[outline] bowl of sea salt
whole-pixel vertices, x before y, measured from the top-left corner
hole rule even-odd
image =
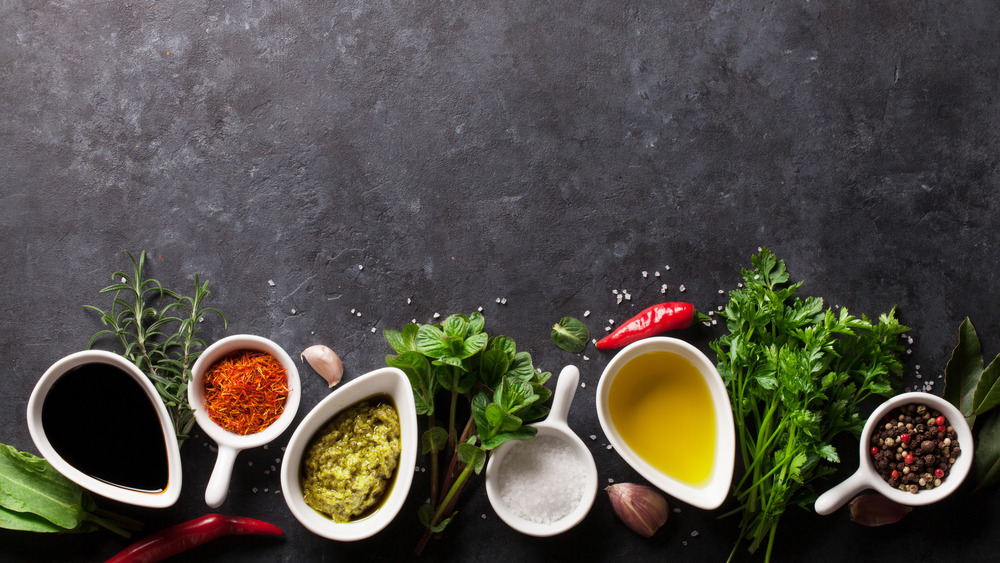
[[[596,466],[592,455],[584,443],[568,426],[568,412],[580,380],[579,370],[574,366],[566,366],[559,374],[551,410],[546,419],[533,425],[538,431],[534,438],[524,441],[514,440],[504,443],[491,454],[486,473],[486,487],[489,500],[497,514],[507,525],[524,534],[539,537],[548,537],[567,531],[585,518],[595,502],[598,487]]]

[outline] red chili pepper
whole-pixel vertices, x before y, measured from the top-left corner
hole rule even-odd
[[[284,536],[284,532],[279,528],[269,523],[249,518],[209,514],[202,517],[166,528],[134,543],[109,559],[106,563],[153,563],[203,544],[225,535],[261,535]]]
[[[697,312],[692,304],[680,302],[668,302],[651,306],[644,310],[621,325],[611,333],[596,343],[598,349],[610,349],[619,348],[644,338],[652,336],[667,331],[690,327],[695,320],[704,321],[710,320],[707,316]]]

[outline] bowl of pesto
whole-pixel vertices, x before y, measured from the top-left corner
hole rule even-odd
[[[363,375],[342,386],[319,403],[306,415],[289,440],[281,466],[281,485],[286,504],[299,522],[315,534],[338,541],[355,541],[374,536],[390,523],[404,504],[410,488],[416,462],[418,435],[416,410],[410,385],[404,373],[396,368],[382,368]]]

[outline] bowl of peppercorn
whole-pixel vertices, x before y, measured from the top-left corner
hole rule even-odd
[[[948,496],[959,487],[972,468],[973,437],[965,417],[952,404],[938,396],[922,392],[903,393],[887,400],[874,411],[867,421],[860,438],[860,467],[852,476],[823,494],[815,502],[816,513],[823,515],[832,513],[862,491],[871,489],[898,503],[912,506],[932,504]]]

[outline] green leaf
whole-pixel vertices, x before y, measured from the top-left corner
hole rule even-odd
[[[488,339],[488,335],[484,333],[477,333],[464,340],[462,353],[460,357],[463,359],[467,359],[479,352],[486,346]]]
[[[994,413],[983,418],[977,432],[973,461],[978,489],[984,488],[1000,482],[1000,415]]]
[[[480,378],[482,383],[488,387],[493,388],[499,383],[509,366],[510,360],[504,351],[496,348],[488,348],[481,354],[480,369]]]
[[[480,474],[486,460],[486,454],[484,450],[474,445],[467,443],[459,443],[456,448],[459,461],[466,465],[471,466],[476,474]]]
[[[532,363],[531,355],[527,352],[519,352],[514,355],[513,359],[508,368],[505,377],[524,381],[528,381],[535,377],[536,371]]]
[[[390,367],[394,367],[404,372],[410,382],[416,404],[418,414],[434,414],[433,397],[438,385],[430,364],[425,356],[418,352],[410,351],[401,353],[397,356],[386,356],[386,364]]]
[[[973,400],[973,413],[979,416],[989,411],[998,404],[1000,404],[1000,356],[997,356],[983,371],[980,379],[977,385]]]
[[[447,444],[448,438],[448,432],[444,427],[436,426],[425,431],[422,437],[422,454],[427,454],[433,452],[438,452],[443,451]]]
[[[64,529],[74,529],[84,520],[85,515],[82,509],[83,491],[80,487],[60,474],[45,460],[27,452],[21,452],[8,445],[0,444],[0,506],[16,512],[31,512]]]
[[[537,433],[537,429],[532,426],[522,426],[515,431],[498,434],[488,439],[484,439],[482,447],[486,450],[492,450],[506,442],[512,440],[527,440],[533,438]]]
[[[551,336],[552,341],[560,348],[574,354],[582,352],[590,339],[590,331],[584,323],[573,317],[563,317],[559,322],[552,327]]]
[[[451,517],[443,518],[438,524],[432,524],[432,521],[435,514],[435,510],[433,506],[429,504],[423,504],[418,511],[418,518],[422,525],[427,528],[433,533],[437,533],[441,532],[445,529],[457,512],[453,513]]]
[[[975,415],[973,408],[973,401],[976,389],[983,372],[983,364],[980,341],[971,322],[967,316],[960,325],[959,334],[959,342],[954,350],[945,370],[945,385],[943,393],[943,397],[959,409],[969,422],[970,427],[974,425]]]
[[[421,325],[418,330],[415,341],[417,351],[426,356],[437,359],[452,355],[452,349],[445,341],[445,335],[442,329],[432,325]]]
[[[389,344],[396,353],[399,354],[409,351],[416,351],[416,337],[418,329],[418,325],[410,323],[404,326],[402,331],[398,331],[390,329],[383,330],[383,334]]]
[[[494,338],[489,342],[488,347],[491,349],[495,349],[503,351],[510,362],[514,359],[516,353],[516,345],[513,339],[506,336],[499,336]]]
[[[469,324],[466,318],[462,315],[451,315],[447,317],[442,325],[442,329],[445,337],[465,339]]]

